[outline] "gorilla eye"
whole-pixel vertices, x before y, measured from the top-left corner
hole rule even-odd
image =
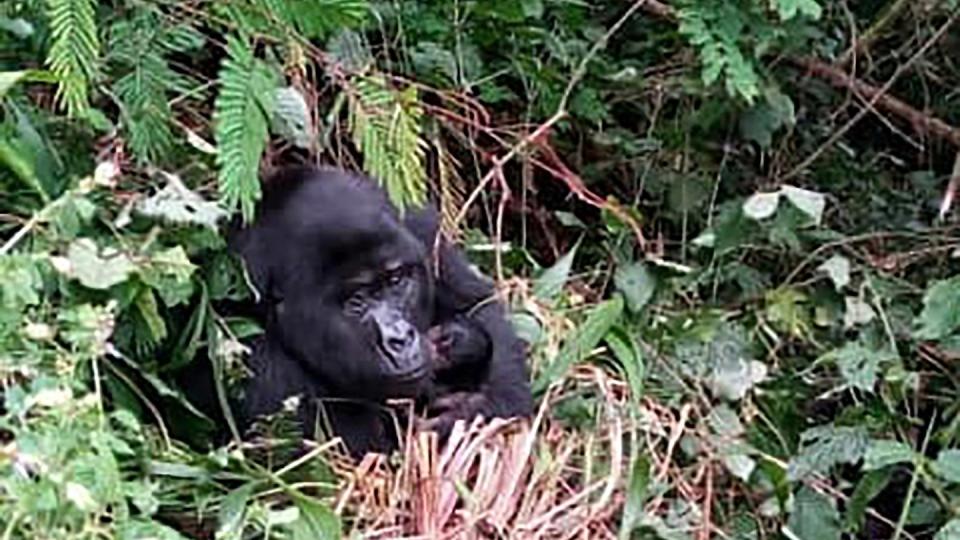
[[[406,276],[407,272],[405,267],[399,267],[389,272],[386,277],[386,281],[387,285],[392,286],[399,285]]]

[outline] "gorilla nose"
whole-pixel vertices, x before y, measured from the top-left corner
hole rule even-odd
[[[384,329],[382,335],[383,345],[387,352],[395,358],[401,357],[407,354],[413,347],[417,339],[417,334],[415,328],[405,321],[398,321]]]

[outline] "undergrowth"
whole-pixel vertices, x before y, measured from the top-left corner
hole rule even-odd
[[[16,0],[0,5],[0,434],[0,528],[3,538],[424,538],[610,538],[709,539],[960,538],[960,226],[953,201],[960,186],[960,84],[956,0],[833,2],[822,0],[678,0],[674,2],[259,0],[220,2]],[[261,172],[304,160],[371,172],[400,207],[435,199],[447,234],[459,239],[475,264],[494,277],[530,350],[531,376],[539,407],[534,419],[463,424],[442,449],[430,434],[409,433],[399,454],[348,461],[336,440],[311,442],[307,454],[292,454],[297,435],[283,415],[264,420],[272,437],[223,443],[211,439],[212,425],[179,391],[177,373],[193,362],[211,362],[223,403],[244,375],[245,340],[261,330],[228,307],[251,300],[241,267],[226,251],[223,232],[229,220],[250,220],[259,198]]]

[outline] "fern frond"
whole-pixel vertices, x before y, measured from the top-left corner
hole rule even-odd
[[[366,77],[355,79],[355,91],[350,94],[350,128],[356,145],[363,154],[363,168],[383,185],[392,201],[402,209],[406,206],[423,204],[426,198],[427,180],[424,168],[425,144],[421,136],[421,111],[417,97],[416,89],[412,87],[398,92],[390,89],[383,77]]]
[[[260,158],[268,141],[268,124],[273,111],[273,97],[277,82],[275,75],[264,62],[258,60],[245,40],[230,35],[227,39],[227,56],[224,60],[219,75],[220,90],[215,103],[214,119],[215,123],[215,136],[218,148],[217,163],[219,170],[219,187],[221,199],[231,211],[239,206],[246,221],[252,219],[256,202],[260,196],[260,186],[258,176]]]
[[[171,125],[172,115],[168,98],[171,93],[187,91],[191,87],[190,80],[171,69],[164,55],[169,53],[186,51],[200,46],[203,42],[203,37],[187,26],[169,26],[152,10],[144,9],[137,12],[133,19],[116,22],[111,28],[108,43],[108,61],[120,75],[112,88],[120,103],[123,128],[129,134],[128,141],[135,156],[145,162],[155,161],[165,155],[174,143]]]
[[[73,116],[82,112],[88,107],[89,97],[89,84],[95,78],[100,47],[95,18],[95,3],[91,0],[47,0],[47,15],[50,22],[52,41],[47,57],[47,62],[52,72],[56,74],[60,81],[57,98],[61,105],[67,109],[68,115]]]

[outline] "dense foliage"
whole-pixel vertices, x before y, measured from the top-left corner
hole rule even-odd
[[[421,202],[435,192],[448,229],[510,294],[517,326],[530,343],[534,387],[549,406],[545,419],[581,445],[562,456],[548,436],[538,441],[537,468],[565,463],[591,479],[628,462],[597,537],[838,539],[842,537],[960,539],[960,226],[953,200],[960,185],[960,7],[955,0],[695,0],[616,2],[564,0],[241,0],[226,2],[10,0],[0,4],[0,463],[0,526],[4,538],[180,538],[212,525],[219,537],[333,538],[364,525],[339,496],[342,474],[316,452],[285,465],[282,417],[268,448],[210,440],[210,424],[177,389],[176,374],[191,362],[212,362],[223,404],[243,370],[244,339],[260,330],[223,306],[249,298],[242,270],[226,252],[222,229],[230,218],[251,219],[260,193],[259,172],[294,160],[332,163],[373,173],[399,205]],[[624,438],[626,450],[597,452],[593,439],[606,432]],[[587,366],[609,375],[609,386],[584,382]],[[583,500],[609,496],[593,490]]]

